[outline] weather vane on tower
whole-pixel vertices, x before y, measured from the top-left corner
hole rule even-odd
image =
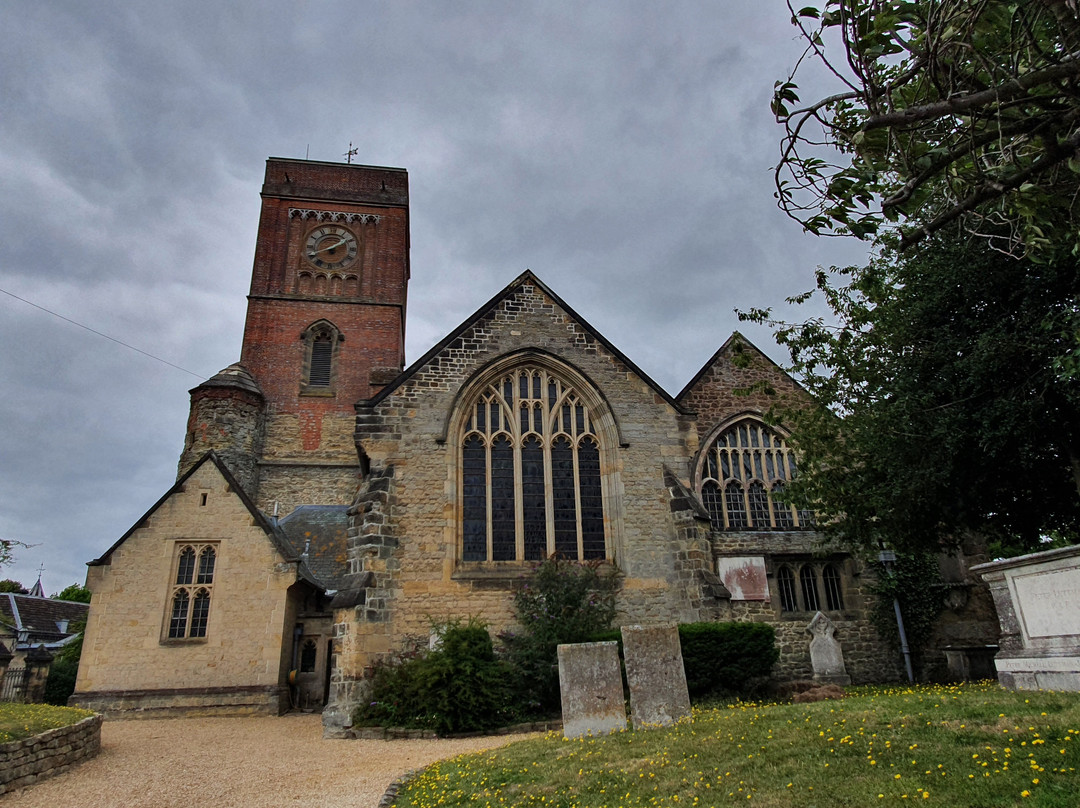
[[[347,163],[350,164],[353,156],[357,155],[358,151],[358,147],[354,147],[350,140],[348,151],[344,155],[347,159]]]

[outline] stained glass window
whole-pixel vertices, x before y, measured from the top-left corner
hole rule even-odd
[[[507,372],[491,382],[465,410],[470,416],[463,427],[461,471],[462,561],[535,561],[556,553],[574,560],[607,558],[601,439],[594,427],[593,414],[579,392],[559,376],[541,368],[526,366]]]
[[[805,528],[812,526],[809,514],[795,509],[779,500],[782,482],[791,479],[795,473],[795,456],[784,439],[757,420],[745,418],[719,434],[706,451],[700,466],[699,491],[715,530],[752,529],[756,530]]]

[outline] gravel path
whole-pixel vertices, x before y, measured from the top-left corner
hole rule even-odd
[[[0,804],[30,808],[191,808],[195,806],[262,808],[293,806],[329,808],[375,808],[389,784],[405,772],[462,753],[496,747],[531,736],[519,735],[446,740],[323,740],[320,714],[274,717],[104,721],[101,752],[97,757],[66,773],[0,797]]]

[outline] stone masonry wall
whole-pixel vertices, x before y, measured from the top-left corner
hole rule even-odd
[[[388,557],[363,555],[369,551],[361,536],[351,539],[355,571],[388,572],[390,586],[378,596],[394,606],[376,624],[371,609],[358,607],[338,616],[344,678],[355,676],[381,654],[428,636],[432,620],[479,615],[496,631],[510,626],[512,587],[530,570],[530,565],[503,563],[461,565],[458,561],[458,432],[460,425],[451,414],[462,405],[458,394],[478,372],[507,356],[546,366],[573,379],[591,381],[602,397],[594,413],[603,442],[604,508],[612,555],[624,576],[618,603],[621,613],[634,619],[704,619],[700,596],[688,593],[678,559],[682,554],[687,570],[695,566],[690,557],[707,551],[677,537],[662,469],[666,462],[684,477],[687,470],[686,443],[694,427],[659,393],[527,279],[376,405],[358,408],[356,439],[374,470],[393,465],[394,504],[390,514],[399,543]]]
[[[68,770],[75,765],[96,756],[100,750],[101,715],[92,715],[72,725],[51,730],[29,738],[0,744],[0,795],[19,789]]]
[[[280,684],[288,587],[296,581],[296,563],[287,563],[212,462],[205,462],[188,478],[182,490],[171,495],[110,554],[109,563],[89,567],[87,583],[93,594],[73,703],[102,691],[112,692],[212,688],[275,687]],[[165,635],[177,542],[216,542],[217,554],[206,638],[169,641]]]

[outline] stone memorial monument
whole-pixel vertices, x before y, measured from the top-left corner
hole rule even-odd
[[[559,645],[557,649],[564,737],[573,739],[589,735],[600,735],[626,729],[626,715],[622,679],[616,641]]]
[[[1080,546],[1072,546],[974,566],[971,571],[980,575],[990,588],[998,616],[1001,634],[995,662],[999,681],[1003,686],[1017,690],[1049,689],[1053,690],[1080,691]]]
[[[849,685],[852,681],[847,674],[841,645],[835,635],[836,629],[829,617],[818,611],[805,630],[812,635],[809,648],[814,681],[828,684]]]
[[[666,726],[691,714],[689,698],[677,625],[651,626],[622,626],[623,646],[627,680],[630,692],[632,722],[635,729],[651,726]]]

